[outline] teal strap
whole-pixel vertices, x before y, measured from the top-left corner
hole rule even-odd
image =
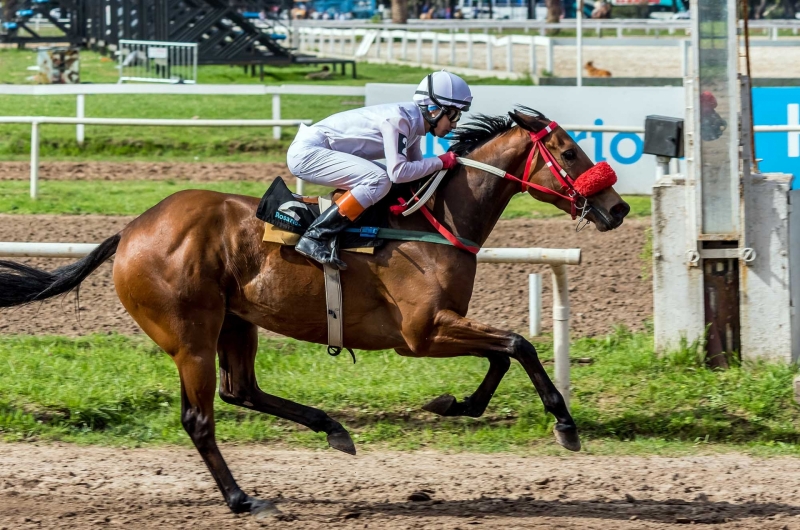
[[[375,237],[381,239],[405,241],[415,241],[453,246],[448,240],[439,234],[427,232],[395,229],[387,228],[379,228],[376,235],[364,236],[367,237]],[[477,244],[467,239],[458,237],[459,241],[466,246],[478,247]],[[362,230],[358,228],[349,228],[344,231],[351,233],[362,233]]]

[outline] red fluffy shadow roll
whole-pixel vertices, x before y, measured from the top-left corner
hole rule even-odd
[[[574,183],[575,190],[583,196],[588,197],[600,192],[614,185],[617,181],[617,177],[615,172],[611,166],[606,162],[600,162],[579,176]]]

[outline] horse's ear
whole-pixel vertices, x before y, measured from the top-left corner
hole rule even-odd
[[[534,117],[526,114],[521,113],[516,110],[507,113],[512,121],[522,128],[526,130],[535,132],[537,128],[541,128]]]

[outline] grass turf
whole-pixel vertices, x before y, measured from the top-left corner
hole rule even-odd
[[[86,143],[82,147],[76,143],[74,126],[42,125],[40,154],[43,159],[120,160],[172,160],[281,161],[297,128],[285,127],[281,141],[273,141],[271,128],[218,128],[114,127],[86,126]],[[149,118],[272,119],[272,101],[270,96],[235,96],[95,95],[86,98],[86,117]],[[372,82],[384,82],[417,84],[429,71],[422,68],[362,63],[358,65],[359,78],[339,75],[323,82],[306,80],[304,76],[318,67],[282,67],[266,68],[266,84],[302,84],[362,86]],[[364,97],[308,96],[281,96],[281,111],[283,119],[302,118],[317,121],[334,113],[363,106]],[[0,96],[0,115],[75,116],[75,96]],[[5,124],[0,127],[0,157],[6,160],[27,160],[30,152],[30,125]],[[23,84],[30,75],[26,67],[35,64],[35,51],[0,49],[0,82]],[[114,63],[93,52],[85,51],[81,53],[81,78],[84,83],[115,83],[118,77]],[[237,84],[260,83],[258,78],[244,74],[239,67],[203,66],[198,69],[198,82],[205,84]],[[472,84],[520,84],[525,82],[466,76],[466,80]]]
[[[765,363],[745,364],[726,371],[708,370],[698,359],[697,348],[685,347],[662,357],[653,354],[651,333],[632,334],[621,328],[607,337],[574,341],[572,356],[593,358],[593,364],[573,365],[573,413],[590,452],[679,454],[706,451],[742,450],[760,454],[798,454],[800,407],[792,401],[791,381],[798,367]],[[331,359],[321,346],[286,340],[262,340],[256,362],[261,389],[325,410],[349,428],[358,446],[411,449],[425,447],[447,450],[561,452],[551,440],[553,418],[544,414],[539,397],[522,369],[515,362],[482,419],[439,418],[419,410],[422,404],[446,391],[460,397],[473,392],[485,374],[486,362],[475,358],[436,360],[403,358],[391,352],[359,352],[355,367],[346,355]],[[78,339],[51,337],[0,337],[0,435],[7,440],[45,439],[116,445],[190,444],[179,423],[179,381],[173,362],[146,338],[97,335]],[[228,442],[265,442],[317,448],[325,448],[324,436],[275,418],[226,405],[217,398],[218,438]],[[545,340],[537,343],[542,360],[552,358],[552,345]]]
[[[184,189],[204,189],[253,196],[262,196],[268,186],[266,182],[234,181],[230,182],[148,181],[40,181],[39,198],[33,201],[29,196],[29,183],[24,181],[0,181],[0,213],[29,214],[90,214],[113,215],[138,215],[171,194]],[[513,198],[503,215],[503,219],[528,218],[546,218],[563,217],[565,214],[551,205],[533,200],[528,194],[520,194]],[[650,198],[646,196],[625,196],[632,208],[629,218],[650,216]],[[321,186],[307,185],[304,193],[311,195],[322,195],[330,190]]]

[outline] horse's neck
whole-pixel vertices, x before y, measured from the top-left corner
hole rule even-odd
[[[478,170],[461,166],[457,174],[450,176],[445,186],[440,189],[434,208],[434,215],[452,229],[455,235],[468,239],[482,247],[511,199],[519,190],[518,184]],[[499,148],[494,143],[504,139],[495,139],[475,150],[469,158],[489,164],[519,176],[520,159],[524,158],[519,147]]]

